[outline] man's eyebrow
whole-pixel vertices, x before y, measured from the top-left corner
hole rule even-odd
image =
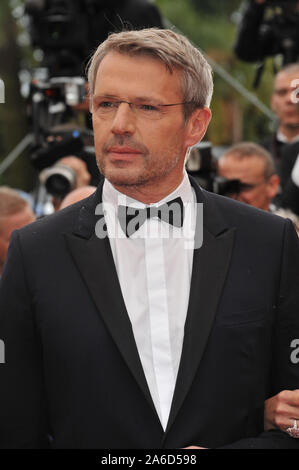
[[[139,96],[134,98],[134,101],[141,102],[145,102],[155,104],[161,104],[161,100],[159,100],[153,97],[143,96]]]
[[[104,98],[111,99],[119,99],[119,97],[114,95],[106,94],[101,94],[97,95],[94,95],[93,98],[95,100]]]
[[[137,103],[142,103],[161,104],[161,100],[158,100],[157,98],[146,96],[138,96],[133,98],[128,99],[128,101],[139,102]],[[93,99],[96,101],[96,100],[105,98],[110,99],[120,100],[123,99],[119,97],[119,96],[107,94],[101,94],[97,95],[94,95]]]

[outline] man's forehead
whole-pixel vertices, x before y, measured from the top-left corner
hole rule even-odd
[[[219,166],[224,169],[228,170],[232,173],[239,174],[243,173],[246,174],[250,173],[256,175],[262,175],[265,167],[264,163],[260,157],[255,155],[245,156],[240,157],[239,155],[227,154],[220,159]]]
[[[283,88],[296,88],[296,84],[292,83],[295,80],[299,80],[299,70],[296,72],[289,73],[285,72],[281,72],[276,75],[274,82],[274,90],[277,90]]]
[[[134,96],[150,97],[155,95],[156,91],[159,95],[180,94],[181,96],[182,83],[180,70],[174,69],[171,73],[162,61],[150,55],[144,54],[133,55],[110,51],[103,59],[98,68],[96,78],[94,90],[94,95],[109,95],[118,97],[120,92],[133,92]]]
[[[147,54],[132,54],[120,53],[116,51],[109,51],[103,58],[98,67],[96,75],[96,83],[102,75],[110,74],[121,78],[120,73],[120,69],[126,69],[127,72],[136,67],[146,71],[154,71],[159,70],[159,73],[171,79],[172,76],[175,81],[177,76],[181,76],[182,71],[178,68],[174,67],[170,68],[157,57]],[[138,78],[137,74],[136,78]]]

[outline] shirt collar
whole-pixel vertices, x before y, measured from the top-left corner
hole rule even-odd
[[[293,143],[299,141],[299,135],[298,135],[291,139],[288,139],[281,131],[277,131],[276,137],[279,142],[286,143]]]

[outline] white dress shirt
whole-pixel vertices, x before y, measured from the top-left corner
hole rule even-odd
[[[148,219],[137,231],[128,238],[122,230],[117,216],[118,206],[122,204],[138,208],[150,207],[142,203],[126,196],[118,191],[105,179],[103,189],[103,204],[111,248],[125,305],[131,322],[137,348],[151,395],[164,431],[167,425],[183,346],[184,328],[188,305],[192,270],[195,226],[196,220],[196,197],[186,173],[181,184],[169,195],[154,205],[155,207],[180,196],[184,204],[185,214],[183,228],[174,227],[156,217]]]
[[[283,143],[294,143],[298,141],[299,141],[299,135],[296,136],[290,139],[287,138],[281,131],[277,131],[276,137],[278,141],[282,142]]]

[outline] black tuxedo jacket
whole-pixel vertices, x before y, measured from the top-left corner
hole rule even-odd
[[[274,159],[280,180],[281,192],[275,197],[273,201],[277,206],[289,209],[297,215],[299,215],[299,189],[292,180],[291,176],[292,170],[297,158],[299,151],[299,142],[288,143],[284,143],[277,140],[276,133],[269,138],[263,141],[262,144],[272,155]]]
[[[192,181],[199,202],[203,203],[204,213],[203,247],[195,250],[188,312],[186,321],[182,355],[167,429],[164,434],[153,404],[138,354],[130,322],[121,293],[108,238],[100,239],[95,236],[95,207],[101,200],[102,186],[89,198],[14,233],[0,286],[0,337],[5,343],[5,364],[0,364],[0,446],[6,448],[103,448],[181,448],[192,444],[207,447],[260,448],[299,448],[299,441],[279,431],[263,433],[263,405],[265,399],[282,390],[299,388],[299,365],[293,360],[297,353],[291,347],[291,340],[299,338],[298,288],[299,284],[298,239],[291,222],[226,198],[203,191]],[[180,265],[173,267],[180,276]]]
[[[299,143],[298,141],[291,144],[286,144],[282,147],[281,152],[280,170],[279,171],[281,182],[282,189],[281,202],[282,207],[290,208],[293,212],[299,216],[299,187],[293,183],[291,176],[292,171],[296,161],[299,154]]]

